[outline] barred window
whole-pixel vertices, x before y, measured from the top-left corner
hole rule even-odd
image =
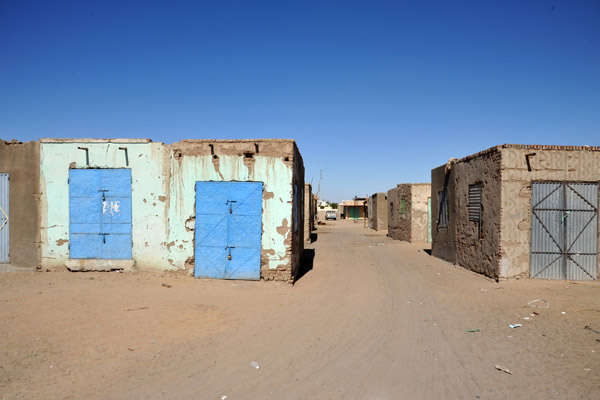
[[[475,185],[469,185],[468,213],[469,221],[478,222],[478,224],[481,220],[481,216],[482,192],[480,183]]]
[[[448,207],[447,190],[443,190],[438,192],[439,207],[438,214],[439,212],[438,219],[438,227],[448,227],[449,215]]]
[[[400,207],[399,205],[400,211],[399,209],[400,214],[406,214],[406,198],[402,197],[400,200]]]

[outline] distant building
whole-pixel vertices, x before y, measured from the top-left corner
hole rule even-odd
[[[353,219],[358,220],[367,218],[366,209],[365,211],[367,202],[365,198],[358,198],[354,200],[346,200],[342,202],[343,209],[345,217],[345,219]]]

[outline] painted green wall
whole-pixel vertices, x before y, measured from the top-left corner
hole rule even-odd
[[[167,264],[168,254],[165,241],[168,231],[165,218],[168,178],[163,169],[166,153],[162,143],[91,143],[87,142],[47,143],[42,142],[41,147],[40,177],[41,195],[41,265],[47,268],[64,267],[69,257],[69,191],[68,180],[70,168],[87,168],[85,152],[77,147],[85,147],[89,149],[89,168],[132,168],[132,217],[133,257],[139,267],[151,269],[164,269]],[[126,166],[125,152],[118,147],[127,147],[129,167]]]
[[[172,176],[171,185],[171,198],[168,217],[171,222],[168,238],[172,266],[181,266],[189,258],[194,256],[194,228],[195,186],[196,181],[260,181],[264,183],[263,210],[262,254],[270,270],[286,265],[290,262],[287,252],[289,245],[285,243],[291,239],[292,195],[292,167],[284,162],[283,158],[255,155],[253,167],[246,166],[244,158],[237,155],[220,155],[216,166],[211,155],[187,156],[171,159]],[[183,223],[173,223],[179,220]]]
[[[41,205],[41,263],[44,268],[63,268],[69,260],[69,195],[68,178],[70,168],[132,168],[132,217],[133,257],[136,267],[141,270],[184,270],[186,263],[194,258],[195,188],[196,181],[260,181],[264,183],[263,208],[262,258],[268,269],[290,265],[293,192],[292,186],[293,174],[292,166],[280,157],[255,155],[252,163],[244,162],[244,157],[237,155],[220,155],[218,164],[214,164],[212,155],[188,155],[174,157],[171,148],[160,143],[135,143],[77,142],[69,141],[65,143],[42,142],[40,169]],[[77,147],[87,147],[89,152],[89,166],[87,166],[85,152]],[[125,152],[119,147],[127,147],[129,166],[126,165]]]

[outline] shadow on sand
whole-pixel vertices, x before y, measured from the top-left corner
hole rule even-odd
[[[295,276],[294,283],[295,284],[306,274],[313,269],[313,266],[315,254],[315,249],[304,249],[297,272]]]

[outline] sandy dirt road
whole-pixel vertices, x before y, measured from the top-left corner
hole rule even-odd
[[[285,283],[201,280],[185,277],[112,273],[45,273],[0,275],[0,399],[223,399],[381,399],[600,399],[600,336],[584,326],[600,331],[600,284],[531,280],[495,282],[427,255],[424,245],[400,243],[351,221],[335,221],[318,227],[318,240],[308,247],[315,250],[312,268],[293,286]],[[541,298],[550,302],[550,308],[527,308],[528,301]],[[496,364],[509,369],[512,375],[495,369]],[[523,327],[512,329],[507,325],[518,323]],[[261,369],[250,367],[254,360]]]

